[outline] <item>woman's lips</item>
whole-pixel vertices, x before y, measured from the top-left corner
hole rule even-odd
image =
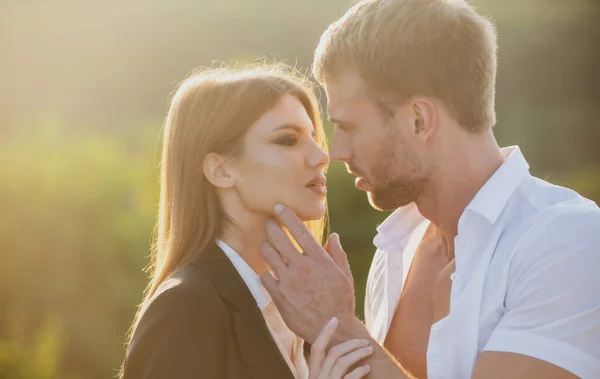
[[[318,175],[311,180],[306,184],[306,187],[317,194],[322,195],[326,195],[327,191],[326,186],[326,180],[325,176],[321,174],[322,175]]]
[[[325,195],[327,194],[327,190],[325,185],[315,184],[311,185],[308,185],[307,188],[319,195]]]

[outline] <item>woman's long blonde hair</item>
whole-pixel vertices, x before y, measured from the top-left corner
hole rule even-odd
[[[172,98],[163,131],[162,159],[160,166],[160,202],[154,243],[148,268],[151,275],[140,309],[151,299],[160,284],[181,267],[199,258],[207,246],[215,241],[222,231],[227,220],[219,202],[216,191],[203,175],[203,160],[208,153],[235,154],[240,153],[245,132],[266,112],[275,106],[283,95],[288,94],[297,98],[305,108],[316,130],[318,143],[326,150],[326,141],[317,99],[308,80],[282,65],[239,69],[223,68],[196,71],[180,84]],[[326,217],[305,223],[318,241],[322,243]],[[140,316],[139,309],[128,337],[129,343]]]

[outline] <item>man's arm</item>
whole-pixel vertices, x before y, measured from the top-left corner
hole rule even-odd
[[[600,265],[600,214],[596,210],[566,214],[538,226],[525,237],[513,259],[508,288],[505,300],[505,312],[496,328],[492,333],[476,363],[473,375],[473,379],[528,378],[569,379],[574,378],[600,378],[600,276],[598,272]]]
[[[368,378],[380,379],[417,379],[404,370],[400,364],[384,347],[380,346],[378,342],[372,338],[364,325],[354,316],[352,320],[344,321],[340,321],[340,330],[336,335],[337,343],[344,341],[358,338],[363,339],[368,339],[373,349],[373,354],[364,361],[371,366],[371,370]]]
[[[477,361],[472,377],[474,379],[527,379],[534,378],[557,379],[577,379],[579,377],[563,369],[548,362],[537,359],[529,356],[512,353],[489,351],[485,351],[480,356]]]
[[[264,274],[261,279],[289,328],[310,343],[314,343],[321,330],[332,317],[339,319],[339,326],[332,340],[333,344],[355,339],[368,339],[373,347],[373,355],[364,361],[372,367],[368,378],[405,379],[410,377],[404,374],[399,364],[371,337],[366,329],[355,316],[354,287],[347,260],[337,238],[328,244],[328,252],[316,241],[310,232],[291,210],[285,207],[280,212],[276,212],[278,219],[288,230],[302,250],[303,254],[297,250],[283,230],[273,222],[266,226],[270,241],[264,244],[262,250],[264,256],[277,278],[269,273]]]

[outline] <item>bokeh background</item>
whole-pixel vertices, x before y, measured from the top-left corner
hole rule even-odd
[[[266,57],[268,61],[283,60],[303,71],[309,67],[320,33],[352,4],[346,0],[225,0],[205,1],[169,0],[0,0],[0,379],[109,378],[115,375],[124,355],[123,343],[147,278],[142,269],[146,264],[158,200],[159,134],[171,91],[194,67]],[[502,145],[519,144],[530,162],[534,174],[555,183],[567,185],[598,202],[600,198],[600,69],[600,1],[588,0],[472,0],[474,6],[497,22],[500,37],[496,134]],[[329,172],[331,229],[340,234],[356,277],[358,312],[362,314],[365,278],[374,250],[372,242],[376,226],[388,215],[369,208],[364,193],[357,191],[342,165],[333,163]]]

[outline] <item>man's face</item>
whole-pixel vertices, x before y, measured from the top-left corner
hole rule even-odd
[[[367,192],[370,204],[376,209],[385,210],[395,209],[415,201],[424,190],[428,181],[428,177],[413,133],[415,119],[409,104],[391,106],[386,108],[369,93],[363,80],[355,71],[346,71],[326,81],[325,85],[328,101],[328,115],[335,127],[331,145],[330,156],[332,160],[344,162],[349,173],[356,176],[356,187]]]

